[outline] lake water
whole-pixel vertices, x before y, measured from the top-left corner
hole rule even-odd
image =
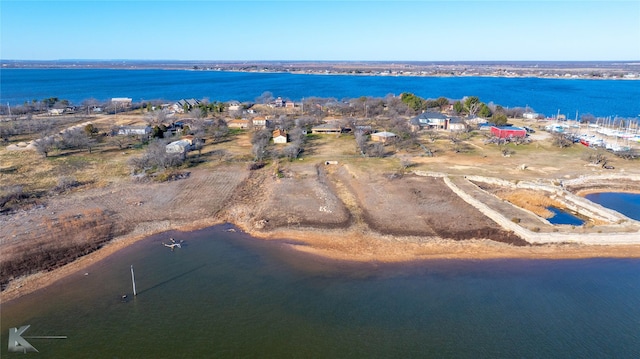
[[[604,192],[600,193],[594,193],[588,194],[584,197],[591,201],[599,204],[603,206],[614,210],[630,218],[640,221],[640,194],[616,192]]]
[[[398,265],[335,262],[293,252],[282,243],[255,240],[241,233],[228,233],[225,225],[190,233],[168,233],[147,238],[86,269],[46,289],[1,306],[3,339],[9,328],[28,324],[32,326],[25,335],[67,335],[68,339],[29,339],[41,353],[30,356],[58,358],[209,358],[261,357],[450,358],[640,358],[640,259],[429,261]],[[130,264],[135,268],[138,297],[122,304],[119,298],[124,292],[131,296]],[[187,245],[173,252],[160,244],[170,236],[185,240]],[[25,358],[23,353],[8,354],[5,341],[0,348],[2,357]]]
[[[364,96],[383,97],[389,94],[398,95],[403,92],[411,92],[425,98],[436,98],[442,96],[453,99],[460,99],[465,96],[477,96],[485,103],[493,102],[506,107],[529,107],[548,116],[556,115],[558,110],[569,118],[588,113],[598,116],[617,116],[635,118],[640,114],[640,81],[564,79],[465,77],[410,77],[331,75],[309,75],[282,73],[255,73],[204,71],[166,70],[53,69],[2,69],[0,75],[0,103],[15,105],[51,97],[69,100],[76,105],[89,98],[105,101],[115,97],[130,97],[136,102],[147,100],[163,99],[167,101],[176,101],[183,98],[207,98],[213,101],[253,101],[265,91],[271,91],[274,95],[297,101],[309,97],[322,97],[340,99]]]
[[[574,225],[578,226],[584,224],[583,220],[568,212],[554,207],[547,207],[547,209],[554,213],[553,217],[549,218],[548,221],[553,224]]]

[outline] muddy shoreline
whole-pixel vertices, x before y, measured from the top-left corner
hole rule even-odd
[[[19,242],[37,235],[38,217],[46,223],[55,211],[70,207],[77,211],[87,207],[98,207],[111,215],[105,219],[127,229],[126,234],[115,237],[99,249],[57,269],[12,279],[5,290],[0,293],[3,301],[12,300],[49,285],[100,260],[148,236],[172,230],[187,232],[227,223],[256,238],[284,243],[294,250],[335,260],[357,262],[401,263],[439,259],[568,259],[605,257],[614,258],[640,258],[640,244],[627,243],[588,245],[576,242],[585,234],[568,229],[558,233],[544,233],[550,238],[556,238],[556,243],[536,244],[497,240],[500,232],[516,236],[506,227],[493,221],[464,201],[438,178],[412,176],[391,180],[384,176],[351,166],[325,169],[311,165],[297,167],[290,178],[279,178],[266,171],[248,172],[243,166],[226,166],[223,171],[194,171],[189,179],[161,184],[133,184],[117,183],[107,187],[79,192],[50,202],[48,207],[16,217],[2,223],[4,233]],[[605,188],[596,182],[584,182],[581,190],[596,191]],[[639,184],[633,181],[622,186],[640,193]],[[489,194],[472,193],[477,199]],[[30,226],[31,232],[25,232],[25,226]],[[379,190],[377,197],[370,194]],[[458,176],[458,185],[464,184]]]
[[[418,261],[433,260],[544,259],[564,260],[569,259],[604,258],[640,258],[640,245],[585,245],[573,243],[565,243],[541,245],[516,246],[484,239],[460,241],[437,238],[385,235],[374,233],[363,233],[352,230],[334,230],[310,228],[290,230],[281,228],[268,231],[253,230],[234,224],[241,230],[257,239],[284,241],[296,251],[329,259],[350,262],[409,263]],[[223,219],[204,220],[169,229],[153,230],[133,236],[124,236],[113,240],[100,249],[52,271],[38,273],[13,280],[5,291],[1,293],[2,301],[6,302],[36,291],[104,259],[122,249],[150,236],[172,230],[186,232],[198,230],[226,223]]]

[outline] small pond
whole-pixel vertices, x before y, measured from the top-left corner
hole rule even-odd
[[[555,215],[547,220],[552,224],[574,225],[578,226],[584,224],[583,220],[568,212],[558,208],[554,207],[547,207],[547,209],[553,212]]]
[[[628,217],[636,220],[640,220],[640,194],[633,193],[613,192],[604,192],[600,193],[594,193],[586,195],[585,198],[593,202],[614,210]]]

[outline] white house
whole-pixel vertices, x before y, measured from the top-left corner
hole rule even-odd
[[[131,104],[132,102],[132,98],[121,97],[111,98],[111,102],[116,102],[120,103]]]
[[[287,135],[285,131],[278,129],[273,131],[273,139],[274,143],[279,144],[283,144],[287,143]]]
[[[111,101],[117,108],[127,108],[131,106],[132,104],[132,98],[118,97],[116,98],[112,98]]]
[[[179,153],[183,154],[187,152],[191,149],[192,146],[189,140],[178,140],[167,144],[165,149],[167,153]]]
[[[451,117],[449,120],[448,126],[448,130],[451,131],[463,131],[467,128],[465,124],[460,118],[456,117]]]
[[[66,110],[64,109],[49,109],[48,112],[49,115],[60,115]]]
[[[241,108],[241,103],[237,101],[231,101],[229,102],[228,103],[228,111],[232,112],[235,111],[239,111]]]
[[[118,129],[118,135],[147,135],[151,134],[152,130],[153,129],[149,126],[123,126]]]

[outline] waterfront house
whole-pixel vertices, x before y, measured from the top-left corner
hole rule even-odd
[[[121,108],[126,107],[130,107],[132,104],[132,98],[118,97],[117,98],[113,98],[112,97],[111,102]]]
[[[229,112],[239,111],[240,110],[242,105],[241,104],[239,101],[231,101],[227,103],[227,108]]]
[[[64,114],[65,109],[49,109],[48,112],[49,115],[56,115],[54,116],[61,115],[63,112]]]
[[[179,113],[183,113],[187,111],[189,111],[196,107],[201,103],[199,100],[191,98],[192,99],[182,99],[178,101],[171,106],[171,110],[174,112]]]
[[[448,129],[451,118],[450,117],[438,112],[424,112],[419,115],[415,117],[410,120],[410,125],[413,131],[417,131],[423,129],[435,130],[440,129],[444,130]]]

